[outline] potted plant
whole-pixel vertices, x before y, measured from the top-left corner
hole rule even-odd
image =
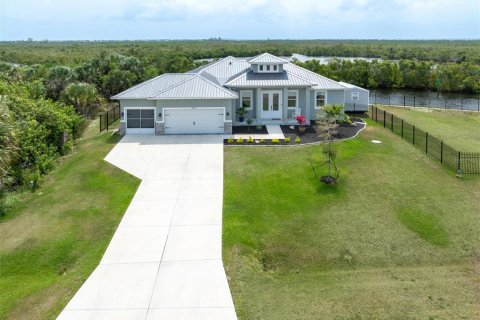
[[[305,126],[307,123],[305,116],[301,115],[298,115],[296,118],[296,120],[299,125],[298,129],[300,134],[303,134],[305,132],[306,128]]]
[[[237,110],[237,114],[239,115],[239,122],[244,122],[245,118],[244,119],[244,115],[246,112],[245,106],[244,108],[243,106],[241,107]]]

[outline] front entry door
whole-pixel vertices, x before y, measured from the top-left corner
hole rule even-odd
[[[282,119],[282,91],[262,91],[262,119]]]

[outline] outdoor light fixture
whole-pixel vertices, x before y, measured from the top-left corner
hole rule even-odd
[[[160,111],[159,115],[160,119],[162,117],[162,113]]]
[[[227,112],[226,115],[229,116],[229,112]]]
[[[123,120],[124,116],[124,112],[121,112],[121,117]]]

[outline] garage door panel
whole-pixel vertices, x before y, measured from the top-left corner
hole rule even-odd
[[[196,134],[223,133],[223,109],[215,109],[199,108],[197,109],[170,109],[165,112],[165,126],[167,134]]]

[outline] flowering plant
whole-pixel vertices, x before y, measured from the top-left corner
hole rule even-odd
[[[302,126],[307,124],[307,122],[305,116],[301,115],[298,115],[296,118],[296,120],[300,126],[301,124]]]

